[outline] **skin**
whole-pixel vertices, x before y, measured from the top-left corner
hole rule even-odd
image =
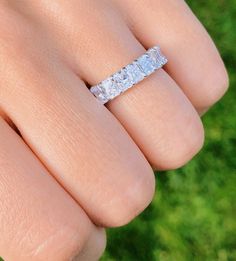
[[[221,98],[228,88],[228,77],[223,63],[211,39],[183,0],[111,0],[68,0],[41,0],[37,1],[21,0],[1,0],[0,5],[0,134],[0,232],[0,254],[7,260],[27,261],[56,260],[98,260],[105,248],[106,239],[103,227],[112,227],[124,225],[130,221],[148,206],[152,199],[155,188],[155,181],[152,169],[163,170],[178,168],[190,160],[202,147],[204,136],[200,115]],[[160,45],[170,61],[166,66],[105,106],[101,105],[89,92],[88,87],[101,81],[145,52],[146,49],[156,44]]]

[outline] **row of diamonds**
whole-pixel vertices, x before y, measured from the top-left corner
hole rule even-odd
[[[92,87],[90,90],[94,95],[100,101],[104,104],[110,100],[116,97],[144,79],[146,77],[167,63],[167,59],[162,54],[159,47],[155,46],[147,51],[146,53],[137,59],[132,63],[123,68],[119,71],[97,85]]]

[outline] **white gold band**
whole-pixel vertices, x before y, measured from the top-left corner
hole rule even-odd
[[[162,54],[159,46],[154,46],[156,47],[151,48],[144,54],[130,64],[124,67],[119,71],[100,83],[90,88],[91,93],[101,102],[104,104],[113,99],[133,86],[140,82],[146,77],[152,74],[158,69],[162,68],[168,61],[166,57]]]

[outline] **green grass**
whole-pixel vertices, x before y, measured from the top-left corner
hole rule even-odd
[[[236,92],[236,77],[235,73],[236,67],[236,0],[193,0],[188,2],[210,33],[219,48],[230,74],[231,88],[227,94],[203,119],[206,130],[206,141],[203,151],[186,166],[180,170],[161,173],[157,175],[158,192],[151,206],[139,217],[126,227],[108,230],[108,244],[107,251],[101,260],[106,261],[118,260],[123,261],[148,261],[157,260],[164,261],[199,260],[204,261],[217,260],[221,261],[236,260],[236,206],[235,202],[236,196]]]

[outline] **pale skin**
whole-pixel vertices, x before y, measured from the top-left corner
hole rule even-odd
[[[104,227],[113,227],[125,225],[147,207],[151,201],[155,190],[155,181],[152,168],[158,170],[174,169],[183,166],[203,147],[204,133],[200,115],[221,98],[228,88],[228,77],[223,63],[211,39],[183,0],[67,0],[18,0],[0,0],[0,185],[0,255],[7,260],[30,261],[98,260],[104,250],[106,242]],[[89,91],[88,87],[96,84],[132,61],[148,49],[156,44],[160,45],[169,62],[166,66],[105,106],[101,105]]]

